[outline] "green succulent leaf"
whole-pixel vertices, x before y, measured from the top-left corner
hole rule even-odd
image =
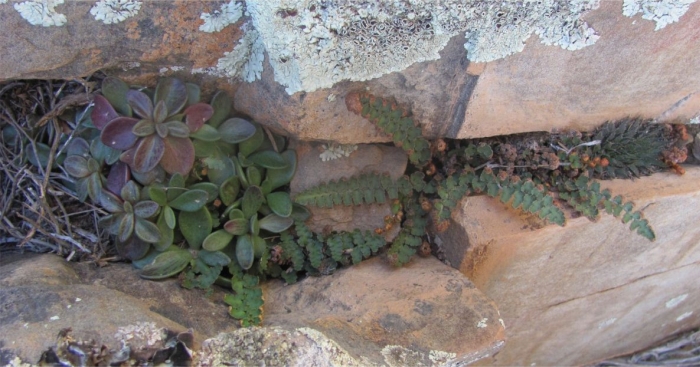
[[[209,182],[200,182],[189,186],[190,190],[202,190],[206,192],[208,196],[207,204],[215,201],[219,194],[219,188],[216,184]]]
[[[236,244],[236,258],[239,264],[244,270],[248,270],[252,265],[254,261],[254,253],[253,244],[251,236],[246,234],[238,237]]]
[[[198,252],[197,257],[205,263],[210,266],[222,266],[222,267],[227,265],[231,262],[231,258],[222,252],[218,251],[212,251],[202,250]]]
[[[126,96],[129,89],[128,85],[118,78],[112,77],[107,77],[102,81],[101,88],[102,93],[111,106],[122,115],[131,116],[132,112],[131,108],[128,103]]]
[[[137,184],[133,181],[128,181],[122,189],[120,195],[123,200],[129,202],[137,202],[140,197],[140,191]]]
[[[266,181],[268,181],[270,186],[270,192],[280,187],[290,183],[296,171],[297,161],[296,152],[293,150],[288,150],[280,154],[286,162],[286,167],[279,169],[268,169],[266,173]]]
[[[211,101],[211,105],[213,109],[213,113],[208,123],[213,127],[216,128],[224,122],[229,115],[231,110],[231,99],[225,92],[219,91],[214,96]]]
[[[219,251],[225,248],[233,239],[233,235],[225,230],[221,229],[211,233],[205,239],[202,244],[203,248],[208,251]]]
[[[170,121],[163,124],[168,128],[169,136],[181,138],[188,138],[190,133],[190,128],[185,123],[178,121]]]
[[[294,221],[292,218],[288,217],[285,218],[273,213],[266,216],[259,221],[260,228],[274,233],[280,233],[289,228],[290,228]]]
[[[253,166],[251,166],[247,168],[246,173],[246,177],[248,180],[249,185],[260,186],[262,179],[262,175],[261,170],[257,168],[259,167]]]
[[[240,191],[240,182],[238,176],[232,176],[221,184],[219,191],[219,195],[224,205],[227,206],[231,205],[237,198]]]
[[[258,152],[251,155],[247,158],[255,164],[266,168],[275,169],[282,169],[288,166],[287,160],[279,153],[272,150],[267,150]]]
[[[263,194],[261,189],[257,186],[249,186],[246,190],[243,196],[242,201],[241,209],[244,214],[245,218],[249,218],[256,214],[260,208],[264,200]]]
[[[168,116],[168,111],[164,101],[160,101],[155,105],[153,113],[153,121],[157,124],[159,124],[165,121],[165,120]]]
[[[238,144],[252,137],[256,131],[256,127],[247,120],[240,118],[231,118],[222,123],[218,128],[222,140],[231,144]]]
[[[259,216],[255,215],[254,216],[250,218],[249,227],[249,229],[250,233],[257,236],[259,233],[260,228],[259,223],[258,217]]]
[[[161,235],[159,241],[153,243],[154,248],[159,251],[163,251],[171,246],[174,240],[174,214],[170,208],[170,213],[173,213],[173,226],[171,227],[167,221],[166,217],[165,212],[162,212],[158,219],[156,224]]]
[[[70,175],[77,178],[83,178],[88,176],[91,172],[88,168],[88,163],[87,159],[81,156],[75,155],[69,155],[64,161],[63,166]]]
[[[134,218],[133,214],[122,214],[119,222],[118,231],[118,240],[123,243],[127,241],[132,235],[134,230]]]
[[[210,213],[206,207],[201,207],[195,211],[181,211],[178,220],[180,230],[187,241],[191,249],[199,249],[202,245],[203,241],[209,236],[212,230],[212,218]]]
[[[47,166],[51,149],[48,145],[41,143],[35,143],[36,149],[36,155],[34,148],[30,145],[25,152],[27,158],[31,164],[37,167],[41,167],[45,168]]]
[[[234,162],[230,158],[225,156],[220,152],[216,152],[215,155],[204,159],[204,163],[208,166],[208,176],[211,182],[217,185],[223,184],[226,180],[235,175],[235,171]],[[215,161],[218,164],[214,164]]]
[[[157,225],[145,219],[136,217],[135,219],[134,232],[136,236],[145,242],[150,243],[157,243],[160,239],[161,235]],[[126,216],[134,218],[131,214]]]
[[[171,201],[169,202],[169,206],[173,208],[178,210],[191,212],[196,211],[203,207],[207,203],[208,199],[208,193],[203,190],[189,190],[181,194]]]
[[[192,105],[200,102],[201,98],[201,89],[197,84],[191,83],[185,83],[185,85],[187,89],[187,106],[191,106]]]
[[[112,193],[108,191],[103,189],[100,193],[99,200],[100,206],[106,210],[111,213],[116,213],[123,212],[123,201],[118,197]]]
[[[188,92],[186,85],[181,81],[175,78],[165,78],[159,82],[156,88],[154,99],[156,103],[163,101],[169,114],[172,115],[180,112],[187,102]]]
[[[228,213],[229,219],[246,219],[244,213],[239,209],[232,208]]]
[[[217,129],[207,124],[200,127],[196,132],[190,134],[190,137],[204,141],[209,142],[219,141],[221,137]]]
[[[252,237],[254,257],[257,258],[261,258],[266,251],[268,250],[267,243],[263,238],[257,235],[252,236]]]
[[[162,206],[166,206],[168,201],[167,197],[166,192],[162,187],[155,186],[151,186],[149,187],[148,188],[148,194],[151,200],[155,201],[158,205]]]
[[[255,129],[254,134],[244,141],[239,144],[239,151],[243,156],[247,156],[256,151],[261,146],[265,139],[265,134],[262,127],[258,124],[254,124]]]
[[[308,219],[310,218],[311,214],[309,210],[304,206],[300,204],[296,203],[293,203],[292,208],[292,212],[290,216],[295,222],[304,222]]]
[[[173,229],[175,229],[176,224],[176,220],[174,210],[169,206],[164,206],[163,209],[163,214],[165,222],[168,228]]]
[[[266,195],[267,202],[271,210],[276,214],[282,217],[289,217],[292,213],[293,208],[292,201],[288,193],[284,192],[274,192]]]
[[[180,249],[178,250],[166,251],[157,256],[152,263],[147,265],[141,270],[140,274],[141,278],[154,280],[167,278],[178,274],[186,268],[192,258],[192,256],[189,251]]]
[[[237,219],[232,219],[226,222],[224,226],[225,231],[233,235],[243,235],[248,233],[248,220],[241,218],[235,218]]]
[[[156,214],[160,207],[155,201],[149,200],[145,200],[147,201],[142,201],[138,202],[133,206],[134,210],[134,214],[138,217],[143,218],[149,218]]]

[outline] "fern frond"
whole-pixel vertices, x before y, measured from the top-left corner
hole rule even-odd
[[[410,195],[413,191],[412,181],[407,177],[403,177],[396,181],[392,180],[387,174],[369,173],[358,175],[350,178],[344,178],[338,181],[333,180],[306,190],[296,195],[294,199],[299,204],[319,207],[324,208],[330,208],[336,205],[343,205],[348,206],[366,204],[380,204],[385,203],[389,200],[397,199],[401,195]],[[426,185],[421,180],[422,188]]]
[[[411,162],[420,168],[425,165],[431,160],[430,146],[429,142],[422,136],[422,130],[409,115],[408,111],[401,108],[395,103],[389,100],[373,96],[367,93],[351,93],[346,96],[346,104],[349,110],[368,119],[383,131],[391,136],[396,146],[400,147],[406,151]]]
[[[230,306],[229,311],[230,315],[241,322],[241,326],[246,327],[260,325],[263,319],[262,310],[263,303],[262,290],[259,286],[259,278],[253,275],[245,274],[236,261],[232,261],[229,265],[229,270],[232,275],[231,284],[234,294],[228,294],[224,297],[224,301]]]

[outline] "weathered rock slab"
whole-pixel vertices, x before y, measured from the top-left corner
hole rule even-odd
[[[274,326],[306,325],[322,332],[336,342],[355,358],[381,365],[399,366],[406,365],[441,365],[430,359],[438,359],[445,363],[468,363],[492,354],[500,349],[504,341],[504,330],[496,305],[481,294],[464,276],[433,258],[418,258],[402,268],[393,269],[378,257],[329,276],[309,278],[294,286],[284,286],[281,282],[271,283],[265,288],[266,296],[265,312],[267,324]]]
[[[505,348],[491,363],[501,365],[524,364],[552,365],[589,364],[601,359],[641,349],[677,331],[699,325],[697,317],[699,301],[694,300],[698,265],[700,261],[700,233],[698,229],[700,197],[697,183],[700,178],[700,168],[694,167],[682,176],[671,173],[662,173],[632,181],[624,180],[602,181],[601,186],[634,202],[637,208],[641,209],[656,233],[656,241],[652,242],[632,232],[616,218],[605,215],[595,224],[584,218],[570,219],[565,227],[551,225],[540,228],[539,224],[508,209],[498,201],[485,197],[469,197],[464,199],[453,217],[455,222],[448,231],[438,236],[450,262],[470,278],[476,286],[497,303],[508,328],[509,339]],[[675,299],[682,301],[685,307],[665,307],[665,303]]]

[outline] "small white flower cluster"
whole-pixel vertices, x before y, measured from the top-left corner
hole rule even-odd
[[[238,21],[242,15],[242,5],[233,0],[222,6],[220,10],[216,10],[212,14],[208,13],[202,13],[200,17],[205,22],[199,28],[200,31],[208,32],[211,33],[220,31],[230,24],[232,24]]]
[[[320,159],[325,162],[343,157],[349,157],[352,153],[358,149],[357,145],[352,145],[350,144],[344,145],[332,143],[328,145],[325,144],[321,147],[325,150],[320,155]]]
[[[18,11],[23,18],[33,25],[40,25],[45,27],[54,26],[60,26],[66,23],[67,20],[65,15],[56,12],[54,8],[58,5],[63,4],[65,0],[32,0],[30,1],[25,1],[14,5],[15,10]]]
[[[137,15],[142,5],[142,1],[130,0],[102,0],[98,2],[91,8],[90,13],[94,16],[96,20],[100,20],[106,24],[113,24],[121,22],[130,17]]]

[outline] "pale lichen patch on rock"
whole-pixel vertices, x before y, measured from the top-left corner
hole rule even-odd
[[[656,22],[656,26],[655,30],[657,31],[663,28],[667,25],[679,21],[680,17],[688,11],[690,5],[697,0],[624,0],[623,7],[623,13],[625,16],[632,17],[641,12],[643,19],[652,20]]]
[[[252,29],[245,32],[244,36],[239,40],[239,44],[235,46],[231,52],[226,52],[223,57],[219,59],[215,69],[206,72],[222,76],[237,77],[247,82],[252,82],[260,78],[262,74],[265,48],[258,32]]]
[[[212,33],[221,31],[227,26],[236,22],[240,19],[243,14],[243,8],[241,3],[239,3],[235,0],[232,0],[228,3],[223,5],[220,9],[210,13],[202,13],[200,17],[204,22],[199,28],[200,31]]]
[[[106,24],[115,24],[123,21],[138,14],[142,5],[142,1],[130,0],[100,0],[91,8],[90,13],[94,16],[96,20],[101,21]]]
[[[443,49],[450,38],[462,32],[466,33],[466,47],[470,61],[483,62],[495,60],[523,50],[525,41],[534,31],[540,36],[543,43],[573,50],[595,43],[599,35],[579,18],[587,11],[599,7],[599,0],[552,0],[515,2],[511,1],[500,2],[451,0],[403,0],[390,2],[378,0],[366,0],[354,2],[309,0],[285,0],[278,2],[251,0],[247,2],[247,9],[264,43],[275,73],[275,80],[286,87],[287,93],[292,94],[299,91],[311,91],[328,87],[341,80],[363,81],[404,69],[415,63],[440,58],[439,51]]]
[[[61,26],[66,23],[67,19],[65,15],[60,13],[56,12],[55,7],[64,3],[64,0],[33,0],[15,4],[14,5],[15,10],[20,13],[20,15],[32,25],[40,25],[45,27],[54,26]]]
[[[320,159],[324,162],[344,157],[349,157],[352,153],[358,149],[357,145],[351,144],[341,144],[332,143],[328,144],[323,144],[322,146],[323,152],[319,155]]]

